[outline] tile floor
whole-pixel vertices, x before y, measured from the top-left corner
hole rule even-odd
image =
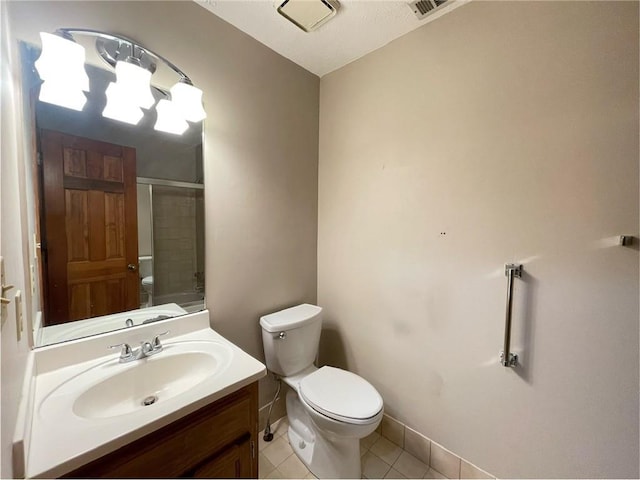
[[[369,436],[361,440],[362,478],[375,479],[402,479],[406,478],[415,479],[441,479],[448,478],[434,470],[407,452],[375,431]],[[287,434],[288,424],[286,416],[273,424],[272,429],[275,438],[270,442],[265,442],[262,437],[262,432],[259,432],[259,474],[261,479],[291,479],[316,478],[297,457],[289,444]]]

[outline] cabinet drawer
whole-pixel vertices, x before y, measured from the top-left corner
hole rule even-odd
[[[252,478],[251,451],[251,442],[248,436],[245,440],[228,448],[212,458],[207,460],[192,472],[190,476],[194,478],[222,478],[226,479],[235,478]]]
[[[251,413],[256,406],[257,385],[253,384],[189,415],[118,450],[70,473],[65,477],[104,478],[162,478],[182,476],[196,465],[220,451],[243,436],[252,435],[255,427],[255,413]]]

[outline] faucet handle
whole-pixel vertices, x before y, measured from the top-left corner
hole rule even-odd
[[[150,355],[154,353],[156,353],[156,349],[152,343],[147,341],[141,341],[140,344],[140,350],[144,356]]]
[[[122,347],[121,348],[120,358],[123,359],[128,358],[133,356],[133,354],[132,349],[130,345],[126,343],[122,343],[120,344],[112,345],[107,348],[111,349],[118,348]]]
[[[161,336],[162,336],[166,335],[171,332],[168,329],[167,331],[157,334],[154,338],[152,343],[153,347],[154,350],[163,348],[159,338]]]

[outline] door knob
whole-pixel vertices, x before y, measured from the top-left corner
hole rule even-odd
[[[128,270],[132,271],[136,271],[137,270],[137,266],[135,264],[131,263],[127,265]]]

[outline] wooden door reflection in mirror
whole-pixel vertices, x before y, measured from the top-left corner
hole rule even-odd
[[[41,136],[43,179],[43,238],[44,264],[48,287],[45,293],[46,324],[51,325],[136,309],[139,302],[137,219],[136,208],[136,149],[43,129]]]

